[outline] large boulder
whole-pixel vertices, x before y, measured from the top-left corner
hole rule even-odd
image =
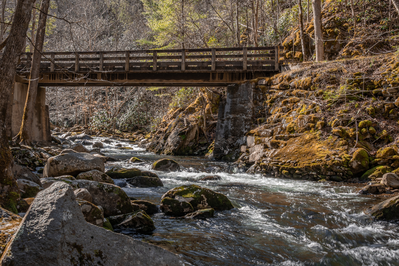
[[[365,212],[373,216],[378,220],[392,220],[399,219],[399,196],[398,196],[391,198],[380,203],[374,206]]]
[[[143,171],[139,169],[135,168],[125,169],[126,168],[122,168],[120,169],[112,169],[106,172],[107,175],[114,179],[125,179],[132,178],[137,176],[141,176],[158,177],[156,174],[148,171]]]
[[[79,144],[75,144],[71,146],[71,149],[77,152],[88,153],[89,153],[89,150],[84,147],[81,143],[77,143]]]
[[[25,179],[18,179],[17,182],[18,187],[21,193],[21,197],[24,198],[26,198],[35,197],[40,190],[42,190],[42,187],[36,183],[33,182]]]
[[[90,171],[78,174],[76,177],[77,180],[81,179],[107,183],[114,184],[114,182],[111,177],[110,177],[106,174],[100,171],[96,170],[92,170]]]
[[[212,208],[216,210],[229,210],[234,208],[232,204],[228,198],[223,194],[212,191],[212,190],[195,185],[190,185],[188,186],[183,186],[172,189],[167,192],[162,196],[161,203],[161,210],[167,214],[177,216],[181,216],[186,214],[197,210],[202,209]]]
[[[182,265],[179,257],[161,248],[134,239],[130,237],[114,233],[86,222],[78,204],[75,200],[72,188],[68,184],[61,182],[57,182],[47,189],[39,193],[25,217],[21,226],[11,244],[6,249],[2,264],[6,266],[45,265],[58,265],[62,266],[77,265],[140,265],[144,266],[161,265]]]
[[[390,187],[395,189],[399,188],[399,178],[396,174],[392,173],[386,173],[385,175],[384,173],[382,180],[381,179],[381,184],[386,185],[384,186]]]
[[[169,159],[161,159],[153,163],[152,168],[153,170],[162,171],[179,171],[180,169],[180,167],[178,163],[173,160]]]
[[[369,158],[368,153],[365,149],[361,148],[356,150],[350,162],[350,165],[353,173],[358,173],[363,172],[369,169]]]
[[[108,218],[111,224],[114,229],[133,229],[138,232],[141,233],[147,233],[151,232],[155,230],[155,228],[154,224],[152,220],[145,211],[140,210],[132,213],[115,216],[110,217]]]
[[[159,177],[140,176],[135,176],[137,177],[130,178],[126,180],[126,182],[133,186],[138,187],[161,187],[164,185]]]
[[[39,177],[33,173],[26,167],[16,164],[14,164],[13,167],[13,174],[15,179],[25,179],[34,182],[40,186],[41,186],[41,182]]]
[[[98,170],[104,173],[105,169],[104,161],[100,158],[99,158],[87,153],[78,153],[73,152],[64,154],[49,158],[44,168],[43,177],[54,177],[64,175],[71,175],[76,176],[80,173],[89,171],[94,170]]]
[[[48,187],[57,182],[60,181],[64,182],[70,185],[75,189],[81,188],[85,188],[91,194],[92,198],[92,203],[103,208],[105,217],[128,213],[132,212],[134,210],[132,206],[129,198],[125,192],[119,187],[115,185],[111,184],[98,182],[94,181],[84,180],[55,179],[51,178],[43,178],[43,182]]]

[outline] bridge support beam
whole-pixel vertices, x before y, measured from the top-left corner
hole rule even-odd
[[[226,99],[223,99],[219,107],[218,120],[213,157],[218,160],[231,161],[235,161],[240,154],[240,147],[246,143],[246,133],[250,130],[253,118],[254,108],[254,94],[255,84],[251,82],[247,82],[239,85],[235,84],[227,87],[227,92]]]
[[[49,108],[45,105],[46,93],[45,88],[39,87],[38,91],[37,100],[35,106],[33,117],[32,141],[37,142],[50,142],[51,140],[50,126],[49,113]],[[14,89],[14,97],[12,113],[12,134],[13,136],[17,135],[20,129],[28,88],[28,84],[16,82]]]

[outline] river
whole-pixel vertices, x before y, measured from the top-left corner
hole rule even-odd
[[[156,172],[164,183],[164,188],[143,188],[125,187],[124,189],[130,197],[147,200],[159,204],[162,195],[171,188],[187,184],[197,184],[224,194],[233,202],[235,209],[228,211],[217,211],[214,218],[205,220],[193,220],[168,217],[161,212],[152,216],[156,229],[151,235],[135,234],[128,231],[121,232],[138,239],[159,245],[180,255],[188,265],[399,265],[399,236],[398,223],[375,222],[363,213],[364,209],[383,199],[357,195],[358,186],[339,183],[322,183],[309,181],[281,179],[266,176],[241,173],[234,173],[235,169],[228,164],[212,161],[199,157],[177,157],[156,155],[134,145],[115,141],[114,143],[106,145],[102,152],[108,156],[122,160],[107,164],[108,168],[116,165],[150,170],[151,163],[160,158],[174,158],[182,167],[181,172]],[[203,182],[198,178],[211,173],[219,175],[223,180]],[[126,161],[133,156],[142,159],[145,163],[131,164]],[[114,146],[119,143],[126,147],[131,146],[132,150],[121,150]],[[116,180],[116,184],[124,181]]]

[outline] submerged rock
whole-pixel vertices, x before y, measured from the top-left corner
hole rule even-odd
[[[21,193],[21,197],[24,198],[26,198],[35,197],[40,190],[42,190],[42,187],[36,183],[33,182],[28,180],[22,179],[18,179],[17,182],[18,187]]]
[[[391,198],[380,203],[374,206],[365,212],[375,217],[375,219],[380,220],[390,220],[399,219],[399,196],[398,196]]]
[[[179,171],[180,169],[180,167],[178,163],[173,160],[169,159],[162,159],[153,163],[152,168],[153,170],[162,171]]]
[[[106,174],[100,171],[96,170],[92,170],[90,171],[78,174],[76,178],[77,180],[81,179],[94,181],[107,183],[114,184],[114,182],[111,177],[110,177]]]
[[[89,171],[94,170],[98,170],[104,173],[105,167],[104,162],[102,159],[86,153],[74,153],[70,153],[64,154],[49,158],[44,168],[43,177],[59,176],[64,175],[71,175],[75,176],[80,173]]]
[[[167,214],[177,216],[181,216],[194,211],[201,209],[212,208],[216,210],[229,210],[234,208],[232,204],[228,198],[223,194],[212,191],[212,190],[195,185],[188,186],[184,186],[178,187],[168,191],[162,196],[161,205],[161,210]]]
[[[108,218],[111,224],[114,229],[134,229],[138,232],[144,233],[148,233],[153,231],[156,229],[152,220],[145,211],[140,210],[132,213],[115,216],[110,217]]]
[[[6,249],[2,265],[8,266],[43,265],[147,265],[182,265],[179,257],[161,248],[135,240],[130,237],[114,233],[86,222],[73,193],[71,187],[64,183],[58,182],[39,194],[25,217],[23,224],[18,230],[17,236]]]
[[[130,178],[126,180],[126,182],[133,186],[138,187],[161,187],[164,185],[159,177],[140,176],[135,176],[137,177]]]
[[[399,178],[396,174],[392,173],[386,173],[385,175],[384,173],[382,180],[381,179],[381,184],[386,185],[384,186],[390,187],[395,189],[399,188]]]
[[[107,175],[114,179],[122,179],[127,178],[125,179],[132,178],[138,176],[145,176],[154,177],[158,177],[156,174],[148,171],[143,171],[139,169],[135,168],[127,169],[123,168],[121,169],[112,169],[106,172]]]
[[[134,208],[136,205],[139,209],[144,211],[148,214],[151,215],[157,213],[158,213],[158,207],[153,203],[148,201],[142,200],[132,200],[131,202]]]

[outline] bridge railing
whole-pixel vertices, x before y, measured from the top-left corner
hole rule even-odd
[[[50,73],[66,71],[80,73],[138,72],[180,72],[185,71],[189,72],[248,71],[277,71],[279,68],[279,49],[276,47],[246,47],[242,48],[225,48],[173,50],[152,50],[118,51],[78,52],[49,52],[43,53],[41,64],[41,73]],[[20,72],[29,71],[32,53],[26,53],[22,55],[18,69]]]

